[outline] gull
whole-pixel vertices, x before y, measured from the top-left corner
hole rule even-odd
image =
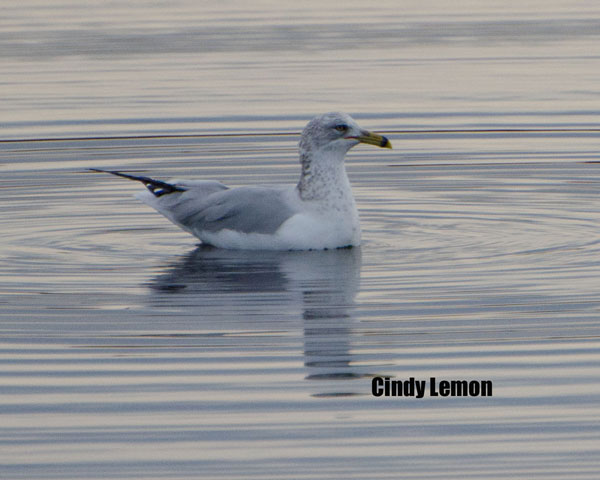
[[[312,119],[303,130],[299,144],[299,156],[301,167],[300,179],[296,185],[276,186],[267,185],[230,188],[215,180],[179,180],[167,182],[111,170],[89,169],[94,171],[108,173],[143,183],[148,190],[136,194],[137,198],[156,210],[182,229],[196,236],[205,244],[228,249],[265,250],[319,250],[358,246],[362,240],[358,213],[344,163],[346,152],[360,143],[369,144],[384,148],[392,148],[388,138],[360,128],[348,114],[335,112],[320,115]]]

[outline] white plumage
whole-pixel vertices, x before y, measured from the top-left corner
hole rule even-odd
[[[349,115],[342,113],[329,113],[313,118],[304,129],[299,145],[302,172],[298,185],[280,186],[261,186],[230,188],[216,181],[177,181],[168,183],[116,172],[111,173],[143,182],[149,190],[137,194],[137,198],[155,209],[174,223],[206,243],[223,248],[260,250],[299,250],[335,248],[359,245],[361,236],[358,214],[343,160],[348,150],[361,142],[391,149],[391,143],[384,137],[361,129]]]

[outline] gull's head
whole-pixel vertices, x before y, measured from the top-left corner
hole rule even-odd
[[[317,116],[310,121],[303,131],[299,145],[301,153],[306,154],[321,152],[340,153],[342,158],[347,151],[354,146],[363,143],[369,144],[384,148],[392,148],[389,140],[385,137],[368,131],[361,128],[352,117],[345,113],[337,112],[333,112]]]

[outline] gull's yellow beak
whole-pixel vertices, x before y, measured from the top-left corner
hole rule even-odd
[[[354,137],[361,143],[369,144],[377,146],[383,148],[392,148],[391,142],[384,136],[379,135],[375,133],[367,131],[362,131],[360,136]]]

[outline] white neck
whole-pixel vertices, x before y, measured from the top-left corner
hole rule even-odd
[[[324,200],[330,197],[352,197],[349,181],[346,172],[344,162],[344,157],[346,152],[330,151],[321,152],[321,151],[307,153],[302,152],[300,156],[302,165],[302,173],[297,188],[302,199],[306,201],[311,200]]]

